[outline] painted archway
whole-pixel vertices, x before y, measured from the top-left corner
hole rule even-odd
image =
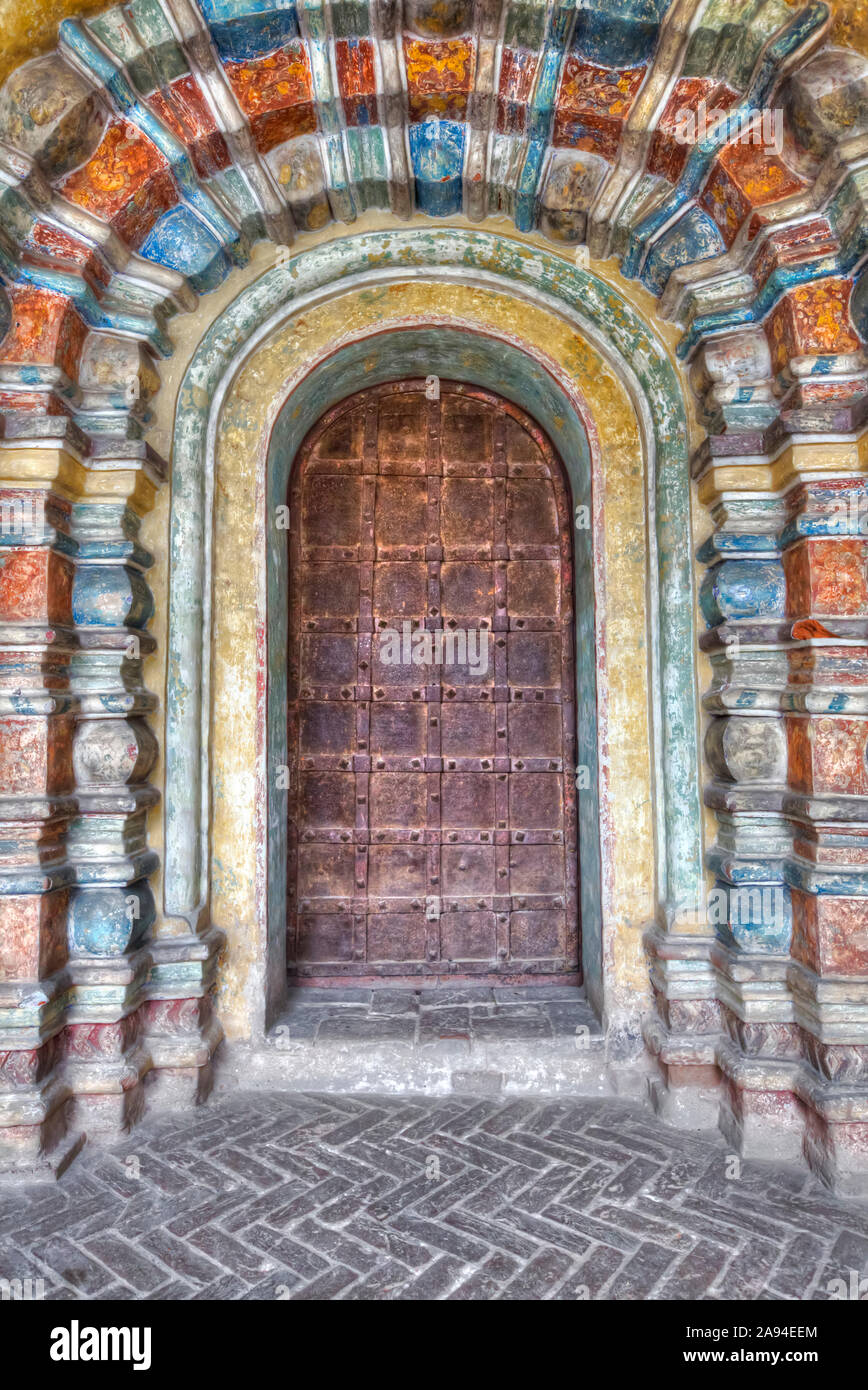
[[[656,534],[670,526],[658,580],[660,743],[651,758],[663,772],[653,797],[660,902],[665,906],[648,936],[656,1014],[643,1020],[670,1099],[661,1103],[695,1116],[678,1098],[706,1094],[730,1134],[752,1148],[803,1149],[819,1172],[857,1183],[868,1151],[863,683],[868,602],[863,521],[865,446],[865,59],[847,46],[853,25],[818,5],[653,0],[518,11],[509,5],[365,7],[141,0],[62,27],[59,49],[11,72],[0,96],[4,635],[15,676],[4,709],[3,812],[10,856],[0,867],[4,975],[14,1002],[0,1041],[9,1104],[3,1112],[4,1154],[26,1163],[41,1151],[58,1155],[85,1129],[111,1128],[136,1116],[146,1074],[154,1098],[202,1089],[220,1029],[210,1009],[220,940],[208,913],[232,874],[214,859],[219,816],[200,762],[214,736],[210,721],[210,460],[223,429],[209,399],[227,410],[240,360],[277,328],[284,300],[306,318],[338,301],[331,288],[374,297],[396,292],[389,275],[498,293],[575,325],[592,346],[622,365],[654,487],[645,504]],[[171,686],[165,742],[144,675],[160,674],[141,524],[169,470],[155,445],[156,365],[194,314],[200,345],[171,443],[174,522],[170,574],[157,565],[155,633],[168,638]],[[708,529],[700,643],[710,662],[705,800],[720,824],[706,860],[724,904],[712,931],[704,907],[693,917],[700,826],[693,640],[678,648],[671,615],[692,616],[690,559],[677,499],[687,495],[687,454]],[[675,366],[598,278],[541,247],[583,243],[644,285],[644,317],[666,341],[677,336],[707,437],[692,450]],[[262,236],[322,242],[276,267],[219,318]],[[266,966],[252,937],[220,965],[222,1000],[235,988],[251,1022],[266,991],[251,984]],[[151,893],[159,874],[157,793],[147,781],[166,750],[165,914]],[[412,213],[461,220],[511,218],[516,230],[397,230]],[[388,210],[375,236],[336,238],[332,221]],[[733,894],[768,891],[783,910],[733,909]],[[574,367],[549,375],[569,398]],[[446,332],[430,301],[426,327]]]
[[[623,298],[589,273],[485,234],[401,232],[389,238],[359,237],[310,253],[260,279],[243,303],[235,302],[215,325],[191,364],[179,393],[172,520],[173,588],[169,640],[169,670],[182,676],[183,690],[168,701],[166,738],[166,911],[198,920],[206,906],[200,895],[213,876],[204,839],[195,871],[189,845],[198,828],[214,825],[208,765],[198,738],[210,694],[199,673],[207,673],[208,615],[216,611],[205,538],[211,533],[210,499],[238,486],[257,495],[259,536],[269,536],[268,580],[259,580],[260,605],[272,594],[272,615],[260,610],[258,642],[236,651],[227,685],[236,700],[244,672],[271,653],[261,685],[278,692],[271,706],[270,761],[281,765],[283,613],[277,596],[286,591],[282,537],[267,523],[286,493],[288,467],[311,424],[358,379],[374,385],[413,367],[497,390],[531,412],[561,450],[575,496],[593,500],[589,438],[611,437],[612,422],[632,410],[633,472],[639,487],[637,519],[644,537],[646,457],[658,532],[652,539],[656,591],[664,618],[658,641],[646,641],[642,599],[645,582],[644,540],[632,589],[638,646],[616,656],[623,681],[637,680],[636,699],[647,701],[647,660],[661,665],[669,702],[659,701],[659,784],[666,789],[665,811],[656,830],[656,885],[663,919],[672,927],[695,907],[701,852],[692,635],[694,602],[688,547],[689,512],[683,404],[668,356]],[[592,770],[591,790],[578,807],[583,858],[589,866],[582,885],[588,987],[601,1013],[604,1009],[601,921],[604,888],[593,866],[600,863],[599,751],[590,737],[598,704],[593,654],[601,639],[588,631],[577,633],[580,723],[588,736],[579,746],[579,762]],[[285,920],[282,892],[285,812],[279,804],[269,817],[267,874],[257,899],[269,905],[269,940],[253,954],[279,961]],[[275,392],[245,389],[234,381],[240,370],[256,375],[256,355],[281,325],[285,347],[270,367]],[[623,368],[637,362],[610,423],[601,420],[603,351]],[[217,485],[221,454],[214,435],[217,417],[232,438],[231,458],[249,458],[255,473]],[[576,531],[576,572],[588,592],[597,589],[591,532]],[[249,533],[214,543],[224,557],[262,547]],[[221,597],[221,611],[250,612],[251,594],[238,592]],[[269,1015],[279,1006],[286,980],[279,964],[270,978]],[[257,915],[250,900],[224,908],[226,921]],[[580,370],[594,386],[599,404],[588,404],[576,379]],[[314,346],[307,329],[317,311],[324,324]],[[234,717],[232,744],[250,749]],[[632,929],[641,928],[655,910],[650,899]],[[239,816],[236,779],[228,815]],[[519,325],[535,315],[535,337]],[[600,496],[596,522],[598,540],[604,522]],[[348,329],[355,300],[359,328]],[[259,805],[275,793],[262,785]],[[550,343],[558,342],[560,357],[551,359]],[[240,819],[254,823],[256,806]],[[222,869],[228,853],[216,851]]]

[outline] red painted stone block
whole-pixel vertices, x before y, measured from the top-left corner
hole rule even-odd
[[[55,1034],[37,1048],[26,1050],[12,1050],[0,1052],[0,1091],[8,1091],[18,1087],[31,1086],[39,1083],[47,1076],[56,1064],[60,1052],[59,1041],[62,1034]]]
[[[176,1035],[184,1033],[194,1033],[210,1021],[213,1011],[213,996],[207,995],[182,999],[147,1000],[141,1011],[146,1029],[163,1035],[167,1034]]]
[[[73,788],[71,751],[72,743],[72,719],[68,716],[34,716],[24,718],[0,718],[0,785],[6,794],[66,794]]]
[[[473,44],[465,39],[454,39],[438,42],[409,39],[405,37],[403,41],[410,117],[411,121],[421,121],[427,118],[462,121],[466,114],[468,96],[472,83],[475,59]]]
[[[135,1043],[141,1032],[141,1010],[137,1010],[118,1021],[104,1024],[90,1022],[67,1025],[64,1035],[63,1050],[67,1059],[74,1061],[91,1062],[120,1060],[129,1047]]]
[[[71,379],[75,379],[76,367],[87,330],[71,302],[66,296],[27,285],[10,285],[7,290],[12,312],[10,327],[0,346],[0,361],[12,365],[35,365],[61,368]],[[44,397],[39,396],[39,401],[44,409]],[[13,402],[20,400],[16,394]]]
[[[692,118],[695,130],[699,119],[705,123],[716,118],[716,112],[725,112],[738,98],[738,92],[712,78],[691,77],[680,79],[676,82],[653,137],[649,154],[648,171],[675,183],[683,171],[691,146],[678,138],[678,131],[686,132]]]
[[[263,58],[241,62],[226,61],[225,65],[228,77],[241,106],[249,118],[257,148],[264,153],[287,140],[317,130],[317,120],[312,97],[312,80],[306,52],[302,43],[296,42]]]
[[[786,720],[789,768],[789,785],[795,790],[809,794],[868,795],[868,770],[865,763],[866,743],[868,739],[868,722],[854,718],[823,715],[814,717],[788,716]]]
[[[67,689],[70,661],[70,652],[52,646],[27,649],[14,646],[5,648],[0,647],[0,688],[8,698],[10,693],[18,693],[23,689],[57,691]]]
[[[793,1091],[749,1089],[734,1078],[726,1077],[721,1128],[730,1140],[739,1144],[741,1152],[747,1157],[768,1158],[794,1162],[801,1157],[806,1108]]]
[[[110,282],[111,273],[107,265],[89,244],[79,239],[66,230],[46,222],[38,221],[31,226],[24,245],[29,260],[38,264],[48,266],[59,266],[81,274],[85,280],[97,294]]]
[[[762,288],[775,269],[793,267],[833,253],[838,249],[837,240],[826,218],[818,218],[811,221],[774,231],[765,239],[750,266],[750,273],[758,289]],[[762,228],[763,219],[757,214],[751,220],[747,239],[752,240]]]
[[[15,392],[0,390],[0,410],[42,414],[49,416],[65,416],[72,418],[72,412],[65,401],[52,391]]]
[[[644,77],[645,67],[640,67],[617,71],[599,68],[570,54],[565,63],[556,106],[553,144],[595,152],[611,160],[616,157],[623,126]]]
[[[714,1063],[681,1064],[676,1063],[663,1064],[667,1086],[672,1088],[687,1087],[696,1087],[706,1089],[711,1089],[721,1085],[721,1074],[719,1069]]]
[[[48,866],[63,862],[65,851],[64,837],[67,829],[67,817],[60,816],[47,819],[35,818],[31,820],[8,822],[9,832],[0,842],[0,865],[4,869],[26,866]]]
[[[339,86],[348,125],[372,125],[378,123],[377,84],[374,62],[374,48],[371,39],[338,39],[334,47]]]
[[[791,952],[794,958],[819,975],[862,977],[868,976],[868,898],[816,895],[794,890],[792,895],[793,911],[793,932]]]
[[[842,865],[868,864],[868,827],[860,828],[851,825],[837,826],[833,824],[826,824],[821,827],[802,825],[796,833],[793,844],[795,854],[811,863],[833,866]]]
[[[825,647],[793,648],[787,652],[789,669],[788,681],[791,686],[800,687],[810,685],[822,688],[837,688],[841,687],[864,688],[868,683],[868,646],[848,647],[823,646]]]
[[[790,618],[833,618],[837,616],[868,616],[868,542],[855,537],[807,538],[788,549],[782,557],[787,586],[786,612]]]
[[[801,379],[786,397],[786,413],[794,409],[818,404],[850,401],[865,394],[865,385],[863,376],[860,372],[848,381],[808,380]]]
[[[197,80],[192,74],[186,74],[167,86],[165,91],[155,91],[148,99],[148,103],[160,119],[189,150],[192,163],[200,176],[208,177],[227,167],[231,160],[223,135],[219,130]]]
[[[60,890],[40,895],[0,895],[0,981],[35,981],[46,978],[64,965],[68,956],[66,926],[68,890]]]
[[[527,121],[527,108],[532,92],[538,64],[537,54],[528,51],[505,48],[502,56],[500,72],[496,122],[498,131],[504,133],[525,133]]]
[[[830,1122],[815,1111],[809,1111],[806,1124],[806,1148],[811,1156],[811,1163],[815,1170],[823,1172],[827,1179],[835,1182],[836,1190],[861,1196],[865,1195],[865,1173],[868,1162],[868,1122]],[[850,1276],[844,1271],[845,1284]]]
[[[68,558],[46,549],[27,548],[15,549],[9,547],[0,552],[0,621],[31,621],[62,624],[72,624],[71,599],[73,568]]]

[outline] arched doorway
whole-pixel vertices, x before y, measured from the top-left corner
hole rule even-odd
[[[563,469],[549,440],[522,410],[487,390],[431,378],[386,383],[353,396],[324,415],[300,449],[290,484],[288,698],[288,963],[291,977],[318,981],[455,978],[518,982],[580,980],[575,795],[575,708],[571,510]]]
[[[248,316],[233,307],[229,335],[216,355],[203,346],[180,394],[172,501],[172,591],[175,596],[171,661],[190,676],[168,708],[166,904],[187,913],[207,889],[211,913],[230,939],[231,965],[220,985],[221,1018],[231,1039],[265,1039],[282,1018],[287,984],[287,686],[289,562],[285,516],[291,470],[308,435],[325,413],[360,389],[432,374],[497,394],[537,421],[557,450],[579,513],[573,534],[577,741],[582,976],[589,1003],[628,1048],[639,1038],[637,1012],[650,1006],[642,931],[656,909],[674,922],[695,878],[700,840],[696,778],[687,464],[682,402],[662,349],[627,303],[595,278],[535,253],[512,261],[495,238],[443,230],[434,240],[438,264],[429,266],[427,233],[391,238],[402,269],[380,268],[381,245],[377,237],[346,238],[347,275],[338,273],[333,246],[299,257],[289,278],[276,269],[258,285]],[[204,645],[191,599],[199,592],[212,636]],[[193,758],[204,719],[210,745],[206,761]],[[664,702],[647,697],[657,687],[666,691]],[[214,537],[206,523],[213,497]],[[482,249],[484,266],[467,271]],[[202,685],[192,681],[201,660]]]

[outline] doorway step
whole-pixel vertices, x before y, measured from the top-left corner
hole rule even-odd
[[[261,1088],[333,1093],[520,1095],[621,1095],[642,1098],[648,1087],[641,1062],[613,1057],[604,1032],[580,987],[543,985],[495,988],[443,986],[438,988],[376,987],[290,989],[288,1004],[260,1047],[230,1047],[218,1075],[218,1088],[228,1089],[237,1084]]]

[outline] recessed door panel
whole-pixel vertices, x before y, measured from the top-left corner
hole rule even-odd
[[[429,399],[422,381],[376,387],[335,408],[312,430],[296,462],[290,496],[288,956],[291,974],[322,980],[445,977],[542,979],[579,972],[575,793],[575,710],[570,512],[561,466],[543,433],[514,406],[478,389],[442,382],[439,398]]]

